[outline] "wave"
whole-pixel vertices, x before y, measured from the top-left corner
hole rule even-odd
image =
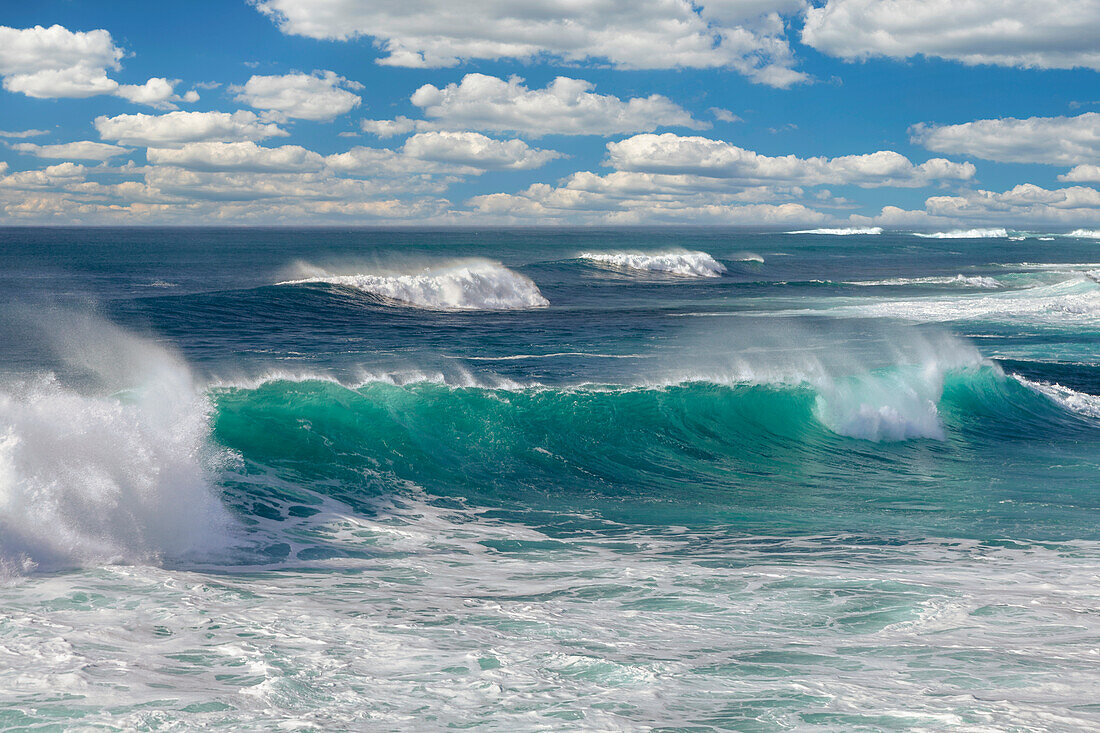
[[[1054,283],[995,293],[916,298],[901,300],[884,300],[864,304],[840,306],[826,311],[830,314],[898,318],[920,322],[981,321],[1021,321],[1035,325],[1065,326],[1069,324],[1091,323],[1100,318],[1100,284],[1085,273],[1076,272],[1074,277]]]
[[[1100,395],[1094,395],[1077,391],[1056,383],[1029,380],[1019,375],[1014,375],[1015,379],[1025,386],[1046,397],[1068,410],[1090,418],[1100,419]]]
[[[53,373],[13,380],[0,389],[0,565],[9,570],[50,569],[114,562],[149,562],[228,546],[234,521],[219,500],[212,478],[221,455],[210,443],[209,402],[196,388],[185,365],[164,349],[91,319],[71,317],[64,336],[56,341],[63,361],[78,362],[79,378],[70,383]]]
[[[718,277],[728,269],[707,253],[698,251],[668,251],[655,253],[627,252],[583,252],[578,257],[611,268],[694,277]],[[763,258],[758,256],[745,258],[761,262]]]
[[[788,234],[801,234],[842,236],[867,235],[879,235],[883,233],[882,227],[851,227],[849,228],[823,228],[785,232]]]
[[[1100,230],[1077,229],[1065,235],[1069,237],[1081,238],[1100,239]]]
[[[929,284],[934,285],[959,285],[964,287],[988,289],[996,289],[1002,287],[1001,283],[994,278],[986,276],[970,276],[960,274],[953,276],[933,276],[909,278],[893,278],[869,281],[847,281],[843,284],[858,286],[896,286]]]
[[[277,285],[326,284],[353,288],[383,299],[387,302],[421,308],[443,310],[516,310],[544,307],[550,304],[532,280],[496,262],[469,260],[445,266],[425,268],[422,272],[411,274],[332,274],[313,268],[318,273],[307,277],[281,282]]]
[[[1008,238],[1010,233],[1004,228],[977,228],[973,229],[965,229],[951,230],[942,232],[924,233],[914,232],[913,235],[924,238],[945,239],[971,239],[994,238]]]

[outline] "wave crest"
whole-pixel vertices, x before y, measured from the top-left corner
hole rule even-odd
[[[624,252],[586,252],[579,254],[580,258],[613,268],[677,275],[691,277],[718,277],[728,269],[707,253],[699,251],[668,251],[656,253]]]
[[[1010,233],[1004,228],[975,228],[973,229],[960,229],[941,232],[923,233],[914,233],[914,236],[925,238],[942,239],[971,239],[994,238],[1008,238]]]
[[[849,227],[847,228],[821,228],[788,232],[786,234],[802,234],[823,235],[842,236],[865,235],[879,235],[883,233],[882,227]]]
[[[415,274],[357,274],[345,275],[322,273],[299,279],[282,282],[278,285],[292,285],[320,283],[354,288],[396,303],[428,309],[449,310],[514,310],[544,307],[550,304],[532,280],[496,262],[484,261],[468,261],[444,267],[432,267]]]

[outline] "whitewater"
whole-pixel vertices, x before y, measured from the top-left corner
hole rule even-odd
[[[797,232],[638,229],[441,231],[0,229],[0,726],[14,729],[635,730],[1086,730],[1100,725],[1091,697],[1100,635],[1100,501],[1100,292],[1095,241],[1083,232],[1052,232],[1053,240],[993,228],[934,236],[856,228]]]

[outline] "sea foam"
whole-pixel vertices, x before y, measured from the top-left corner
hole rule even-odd
[[[883,233],[882,227],[850,227],[848,228],[823,228],[793,231],[786,234],[802,234],[823,235],[842,236],[865,235],[879,235]]]
[[[396,303],[429,309],[452,310],[514,310],[543,307],[550,304],[532,280],[496,262],[477,260],[469,260],[448,265],[426,268],[419,272],[403,274],[379,273],[331,274],[315,268],[310,269],[321,274],[277,283],[283,285],[319,283],[355,288]]]
[[[707,253],[699,251],[666,251],[653,253],[631,252],[585,252],[580,254],[579,258],[613,268],[658,273],[662,273],[690,277],[718,277],[728,269]],[[764,258],[746,256],[744,260],[762,262]]]
[[[59,355],[71,374],[79,374],[76,386],[51,373],[10,380],[0,388],[0,563],[9,571],[81,566],[114,562],[146,562],[227,547],[233,522],[212,487],[211,469],[218,456],[209,444],[208,405],[196,389],[187,368],[166,350],[101,323],[75,317],[68,333],[56,343],[68,353]]]
[[[942,239],[971,239],[994,238],[1009,238],[1008,231],[1004,228],[975,228],[966,230],[960,229],[941,232],[924,233],[914,232],[914,236],[925,238]]]

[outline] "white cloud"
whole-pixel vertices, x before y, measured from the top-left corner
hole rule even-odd
[[[974,224],[1000,226],[1057,225],[1092,225],[1100,219],[1100,191],[1090,187],[1078,186],[1049,190],[1026,182],[1000,193],[983,190],[965,192],[951,196],[934,196],[926,200],[924,210],[908,211],[892,206],[885,207],[875,222],[888,226],[895,225],[917,226],[947,224]]]
[[[96,118],[94,124],[102,139],[117,141],[124,145],[152,147],[176,147],[187,143],[207,141],[232,142],[262,139],[275,136],[284,136],[288,134],[272,123],[263,123],[253,112],[241,111],[232,113],[218,112],[189,112],[177,111],[161,115],[127,114],[111,117],[101,116]]]
[[[1065,174],[1058,176],[1058,181],[1073,182],[1100,182],[1100,165],[1084,164],[1075,167]]]
[[[783,87],[806,80],[805,75],[793,69],[794,61],[780,14],[803,8],[803,0],[716,0],[694,4],[688,0],[532,0],[520,3],[507,0],[486,0],[475,3],[458,3],[447,0],[422,0],[413,4],[399,0],[253,0],[258,9],[275,20],[282,32],[320,39],[346,40],[360,36],[371,36],[386,55],[378,62],[384,65],[424,68],[457,66],[462,60],[532,59],[549,55],[567,62],[604,60],[619,68],[733,68],[756,82]]]
[[[400,116],[392,120],[371,120],[365,119],[361,121],[361,129],[365,132],[384,138],[408,134],[422,125],[428,125],[423,121],[413,120],[404,116]]]
[[[261,147],[250,141],[236,142],[192,142],[177,148],[150,148],[146,151],[149,164],[175,166],[190,170],[203,171],[288,172],[321,170],[324,166],[324,158],[317,153],[295,145],[289,145],[272,148]]]
[[[174,82],[158,77],[151,78],[144,85],[122,85],[107,76],[108,70],[118,70],[125,51],[115,45],[108,31],[101,29],[84,32],[74,32],[56,24],[48,28],[41,26],[23,29],[0,26],[0,71],[4,89],[36,98],[85,97],[107,94],[115,95],[134,102],[162,108],[176,108],[172,102],[198,100],[197,94],[190,93],[184,97],[174,96]]]
[[[330,120],[355,108],[361,103],[361,98],[343,87],[362,88],[357,84],[349,81],[331,71],[317,71],[311,75],[297,72],[284,75],[264,76],[253,75],[243,86],[230,88],[236,95],[236,100],[267,112],[267,118],[278,120],[294,118],[318,121]]]
[[[1086,113],[1073,117],[1035,117],[1023,119],[1010,118],[978,120],[961,124],[941,126],[920,124],[911,128],[912,141],[937,152],[966,154],[993,161],[1071,165],[1100,161],[1100,113]]]
[[[144,85],[119,85],[114,94],[135,103],[146,105],[161,109],[176,109],[175,101],[194,102],[199,100],[199,94],[193,90],[182,96],[175,95],[174,88],[178,81],[155,77],[149,79]]]
[[[560,153],[550,150],[532,148],[522,140],[496,140],[475,132],[426,132],[415,135],[407,140],[402,149],[404,154],[419,159],[466,166],[483,170],[526,170],[540,167],[551,160],[562,157]]]
[[[479,217],[500,222],[644,224],[653,223],[776,224],[813,224],[826,222],[832,218],[800,203],[743,203],[748,197],[705,195],[684,195],[683,190],[669,196],[658,191],[634,190],[630,184],[623,186],[590,173],[581,173],[569,178],[559,187],[536,183],[518,194],[498,193],[474,197],[467,203]]]
[[[915,187],[946,179],[966,180],[973,177],[976,168],[970,163],[959,164],[936,158],[916,166],[901,154],[891,151],[879,151],[872,154],[844,156],[830,159],[821,157],[801,158],[794,156],[768,157],[723,141],[699,137],[682,137],[671,133],[659,134],[643,134],[607,144],[609,164],[618,170],[668,174],[684,174],[728,180],[746,185],[774,182],[803,185],[852,184],[864,187],[883,186]]]
[[[11,148],[21,153],[33,155],[40,158],[68,160],[85,160],[106,161],[112,158],[132,152],[129,148],[91,141],[79,141],[62,144],[42,145],[31,143],[19,143],[10,145]]]
[[[899,59],[920,55],[954,60],[966,63],[1049,69],[1083,67],[1100,70],[1100,4],[1093,0],[1060,0],[1056,2],[1037,2],[1033,0],[828,0],[824,6],[808,9],[801,41],[822,52],[850,60],[881,56]]]
[[[551,134],[576,135],[608,135],[651,130],[665,126],[701,128],[710,126],[696,121],[686,111],[661,95],[623,100],[612,95],[600,95],[593,92],[594,85],[584,80],[559,77],[542,89],[529,89],[518,76],[506,80],[481,74],[466,74],[459,84],[452,83],[441,89],[429,84],[421,87],[411,96],[412,103],[421,108],[435,127],[500,131],[515,131],[535,136]]]
[[[37,129],[27,129],[29,130],[17,131],[6,131],[0,130],[0,138],[19,139],[23,139],[31,137],[36,137],[49,134],[49,131]]]

